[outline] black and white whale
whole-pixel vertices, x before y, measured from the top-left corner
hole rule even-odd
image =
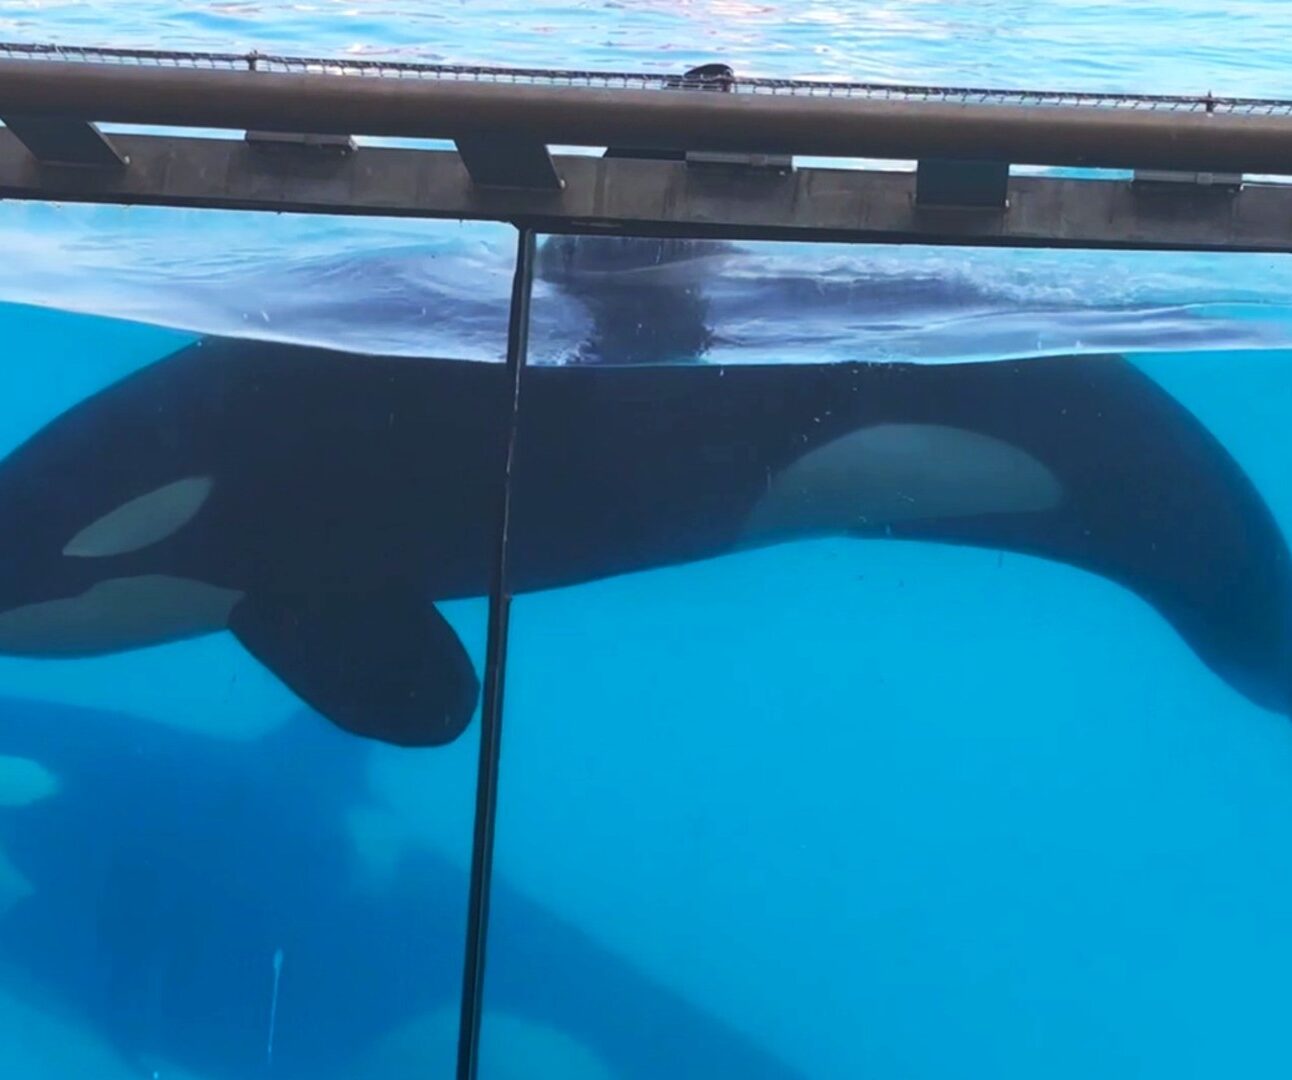
[[[398,1080],[452,1070],[466,921],[467,869],[430,845],[399,833],[408,821],[380,802],[352,740],[302,711],[278,730],[254,741],[231,741],[122,714],[0,697],[0,971],[23,973],[27,997],[96,1031],[139,1076],[172,1076],[169,1066],[213,1080],[268,1075],[287,1080]],[[495,880],[484,1054],[489,1076],[564,1076],[574,1080],[700,1080],[720,1076],[791,1080],[801,1075],[764,1046],[642,971],[555,912],[502,879]],[[274,1029],[272,1070],[266,1064],[272,1010]],[[373,874],[372,850],[386,851]],[[275,956],[281,977],[275,1007]]]
[[[1055,560],[1116,581],[1157,610],[1207,666],[1253,702],[1285,714],[1292,703],[1292,587],[1287,544],[1259,493],[1227,451],[1189,411],[1121,356],[1071,356],[983,364],[731,366],[530,367],[524,378],[513,495],[511,590],[542,590],[804,538],[832,535],[978,545]],[[479,695],[476,671],[434,602],[484,594],[490,583],[509,388],[502,364],[360,356],[291,345],[209,338],[137,372],[69,409],[0,462],[0,653],[63,657],[107,652],[226,629],[317,711],[351,732],[407,746],[451,741],[468,723]]]
[[[716,337],[710,318],[706,285],[721,275],[727,265],[738,260],[738,248],[718,241],[559,235],[549,237],[538,252],[536,275],[582,305],[591,319],[588,335],[566,360],[571,364],[592,363],[604,365],[693,363],[703,359]]]

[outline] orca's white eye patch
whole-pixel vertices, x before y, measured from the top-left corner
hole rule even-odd
[[[213,481],[208,477],[188,477],[165,485],[145,494],[126,501],[80,530],[64,547],[62,554],[69,557],[90,558],[120,555],[139,550],[173,535],[196,515],[210,495]]]

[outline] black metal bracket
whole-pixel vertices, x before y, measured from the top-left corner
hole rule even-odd
[[[344,157],[353,153],[358,148],[354,138],[348,135],[289,133],[270,131],[249,130],[245,134],[245,142],[252,148],[261,152],[295,154],[305,153],[322,156]]]
[[[792,155],[770,154],[743,154],[701,151],[690,151],[685,154],[685,160],[688,166],[758,173],[767,173],[783,176],[793,171],[794,164]]]
[[[94,123],[84,121],[7,115],[3,118],[5,125],[42,165],[88,169],[123,169],[130,163],[128,157],[122,154]]]
[[[564,182],[558,173],[547,146],[539,142],[481,135],[460,137],[455,141],[458,152],[474,184],[481,187],[524,189],[534,191],[560,191],[564,186]]]
[[[916,176],[915,200],[917,207],[1002,211],[1008,208],[1009,163],[1005,162],[926,158],[918,161]]]
[[[1169,194],[1204,194],[1208,192],[1219,194],[1230,194],[1240,191],[1244,185],[1244,177],[1241,173],[1209,172],[1184,172],[1164,170],[1136,170],[1133,175],[1132,186],[1136,191]]]

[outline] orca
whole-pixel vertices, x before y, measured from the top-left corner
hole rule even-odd
[[[550,589],[812,537],[886,538],[989,547],[1057,561],[1112,580],[1151,605],[1215,673],[1260,707],[1289,712],[1292,614],[1288,545],[1259,492],[1221,443],[1180,403],[1121,355],[1080,355],[965,364],[531,366],[524,372],[513,473],[509,592]],[[479,675],[435,602],[486,594],[494,562],[511,390],[504,364],[354,355],[322,348],[218,338],[197,342],[119,381],[61,414],[0,463],[0,653],[76,657],[227,630],[318,713],[360,735],[410,747],[445,744],[466,728],[478,701]]]
[[[702,360],[717,338],[710,320],[706,285],[739,258],[735,246],[715,241],[633,237],[589,237],[577,235],[553,235],[537,250],[536,276],[581,304],[592,321],[587,335],[566,359],[565,363],[611,365],[694,363]]]
[[[171,1075],[157,1061],[205,1078],[271,1075],[288,1080],[399,1080],[447,1066],[461,985],[467,894],[466,835],[460,865],[426,844],[407,843],[375,883],[365,872],[353,822],[375,804],[352,739],[303,712],[267,737],[238,743],[122,714],[0,697],[0,755],[28,764],[21,804],[0,800],[0,852],[28,887],[13,904],[0,907],[0,964],[29,976],[34,997],[87,1023],[144,1075]],[[557,1032],[619,1080],[737,1076],[761,1080],[792,1080],[800,1074],[767,1049],[656,981],[502,879],[495,879],[485,1024],[486,1058],[507,1048],[489,1045],[495,1019],[509,1039],[516,1030]],[[390,1039],[434,1014],[453,1018],[434,1046],[413,1044],[399,1061],[379,1052]],[[570,1075],[556,1062],[531,1062],[504,1075]],[[276,955],[279,973],[271,1069],[266,1068]]]

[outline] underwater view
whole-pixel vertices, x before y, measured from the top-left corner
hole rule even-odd
[[[718,363],[703,354],[726,329],[704,297],[713,259],[743,256],[702,243],[545,238],[534,313],[578,340],[557,362],[536,343],[522,391],[513,485],[511,642],[481,1071],[488,1077],[1022,1075],[1275,1073],[1288,1062],[1279,1019],[1292,937],[1281,914],[1292,881],[1290,692],[1292,487],[1283,460],[1291,355],[1275,349],[1073,354],[990,361]],[[505,437],[504,322],[491,326],[494,360],[356,354],[11,304],[0,310],[12,361],[4,367],[0,501],[9,508],[0,602],[0,1059],[13,1075],[308,1078],[448,1075],[455,1057],[493,517]],[[582,298],[577,326],[543,311],[549,293]]]
[[[511,618],[480,1072],[483,1080],[758,1080],[1287,1077],[1292,836],[1292,267],[1284,257],[540,237],[511,486]],[[490,584],[508,439],[507,326],[516,232],[496,225],[0,202],[0,637],[0,1076],[57,1080],[402,1080],[453,1075],[457,1051]],[[1160,5],[892,3],[621,2],[552,6],[150,2],[130,6],[0,1],[9,38],[660,71],[720,57],[744,74],[1292,95],[1287,57],[1255,42],[1287,39],[1287,12],[1270,5]]]

